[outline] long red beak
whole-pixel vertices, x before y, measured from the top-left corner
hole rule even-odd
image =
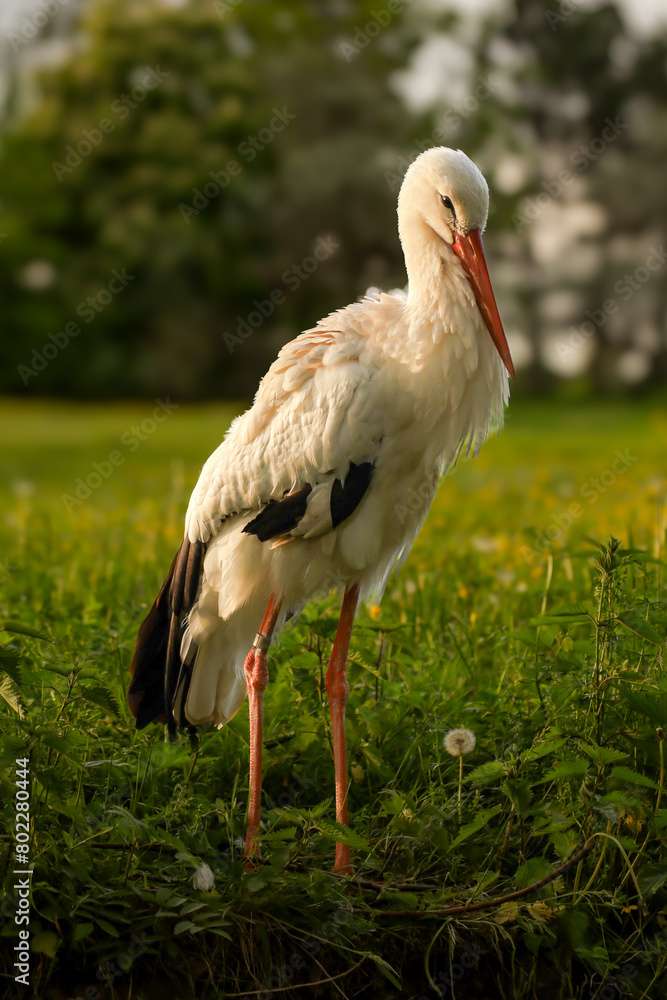
[[[496,348],[510,376],[514,376],[515,372],[509,348],[496,302],[485,258],[481,234],[478,229],[472,229],[466,235],[456,233],[452,248],[462,263],[474,292],[477,303]]]

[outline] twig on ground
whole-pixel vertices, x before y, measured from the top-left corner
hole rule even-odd
[[[561,875],[579,862],[592,848],[595,838],[589,838],[583,845],[572,853],[568,859],[556,867],[547,876],[525,887],[503,895],[472,903],[465,903],[422,910],[409,909],[403,910],[375,910],[376,915],[384,917],[390,916],[395,917],[403,916],[416,917],[435,917],[440,918],[444,916],[466,914],[494,908],[529,895],[555,880]]]

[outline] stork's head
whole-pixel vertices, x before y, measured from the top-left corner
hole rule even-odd
[[[442,257],[446,264],[458,257],[472,287],[476,301],[491,337],[509,374],[514,375],[513,364],[495,299],[484,255],[482,236],[488,216],[489,192],[485,178],[477,166],[462,151],[444,147],[434,147],[420,154],[408,168],[401,187],[398,203],[399,231],[405,246],[410,234],[417,233],[422,242],[437,241],[442,251]]]

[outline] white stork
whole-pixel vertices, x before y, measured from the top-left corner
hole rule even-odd
[[[405,557],[427,513],[440,478],[463,450],[475,449],[502,420],[513,365],[486,266],[482,242],[489,204],[488,186],[479,168],[461,151],[438,146],[423,153],[408,168],[398,198],[398,225],[409,282],[407,293],[374,294],[335,312],[284,346],[260,384],[252,407],[232,423],[223,441],[205,463],[187,509],[184,538],[164,585],[139,631],[128,698],[139,728],[156,719],[166,720],[171,737],[178,727],[224,726],[249,696],[250,772],[245,854],[250,859],[256,853],[260,820],[263,698],[268,679],[267,650],[283,623],[316,595],[336,587],[343,592],[341,615],[326,677],[334,752],[336,820],[348,825],[346,753],[344,723],[347,694],[346,661],[358,598],[380,597],[390,571]],[[340,842],[336,847],[335,870],[350,872],[350,850]]]

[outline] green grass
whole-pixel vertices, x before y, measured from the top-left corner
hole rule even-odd
[[[334,841],[330,740],[322,678],[337,616],[333,597],[311,606],[272,652],[266,710],[263,863],[254,873],[244,873],[239,851],[247,787],[247,736],[244,712],[224,732],[203,732],[197,751],[185,739],[168,746],[157,726],[137,734],[124,702],[133,636],[179,541],[184,508],[200,464],[221,436],[232,412],[225,407],[70,406],[5,402],[0,410],[7,440],[3,441],[0,672],[2,744],[3,971],[10,979],[16,935],[13,891],[14,759],[29,755],[32,781],[33,996],[153,998],[168,988],[175,998],[233,996],[593,998],[662,997],[667,986],[664,907],[667,894],[663,735],[667,706],[663,657],[667,620],[663,585],[666,411],[656,403],[514,403],[504,433],[448,477],[408,563],[390,582],[382,608],[362,608],[353,639],[348,731],[352,770],[350,833],[358,878],[349,882],[330,873]],[[448,906],[507,895],[554,872],[583,843],[588,849],[580,861],[528,895],[468,913],[443,913]],[[475,731],[476,749],[464,759],[459,804],[459,764],[442,746],[446,731],[460,725]],[[194,891],[191,873],[204,860],[216,873],[213,893]]]

